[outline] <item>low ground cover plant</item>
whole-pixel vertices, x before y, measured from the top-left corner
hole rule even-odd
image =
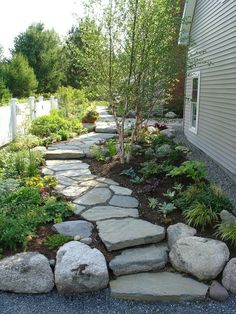
[[[48,236],[44,242],[44,247],[45,245],[48,249],[53,250],[58,248],[68,242],[73,240],[73,237],[67,236],[60,234],[54,234],[49,236]]]

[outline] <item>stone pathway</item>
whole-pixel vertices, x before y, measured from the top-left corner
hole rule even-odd
[[[43,174],[51,174],[59,181],[55,189],[61,194],[71,199],[74,206],[74,213],[79,216],[77,221],[62,222],[53,226],[56,231],[63,234],[73,236],[79,239],[91,237],[92,231],[95,223],[101,239],[108,251],[124,250],[110,262],[110,267],[118,278],[110,283],[112,295],[123,298],[149,300],[178,300],[202,299],[206,296],[207,286],[189,278],[183,277],[179,274],[175,274],[167,272],[151,274],[147,271],[155,271],[163,269],[168,261],[168,249],[166,244],[162,242],[166,236],[166,230],[161,226],[156,225],[139,218],[138,210],[139,204],[138,200],[132,196],[132,190],[128,189],[109,179],[92,175],[88,164],[79,159],[90,154],[90,149],[92,145],[103,142],[115,136],[115,123],[113,118],[103,107],[99,107],[100,118],[94,132],[79,136],[66,142],[51,145],[48,149],[46,156],[46,165],[43,170]]]

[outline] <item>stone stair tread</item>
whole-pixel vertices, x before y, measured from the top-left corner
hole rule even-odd
[[[158,270],[163,269],[168,261],[168,247],[166,243],[161,243],[159,244],[150,245],[143,247],[137,248],[127,249],[121,252],[121,254],[113,258],[109,264],[109,266],[112,270],[115,275],[118,276],[142,272],[147,271],[154,271]]]
[[[125,218],[121,219],[111,219],[103,221],[99,221],[96,223],[99,232],[99,236],[105,245],[108,251],[119,250],[125,248],[146,244],[157,243],[162,241],[165,237],[165,229],[162,227],[151,223],[141,219],[131,218]]]
[[[91,221],[97,221],[114,218],[134,217],[139,217],[138,210],[139,209],[133,208],[127,208],[112,206],[95,206],[83,212],[81,216],[85,219]]]
[[[72,150],[62,149],[64,150],[57,149],[59,150],[55,149],[57,150],[51,150],[46,152],[45,157],[48,160],[58,160],[63,159],[61,160],[68,159],[75,159],[80,158],[85,156],[84,151],[80,150]]]
[[[191,278],[182,276],[182,275],[177,273],[163,272],[158,273],[144,273],[122,276],[110,282],[111,294],[112,297],[125,299],[132,300],[149,301],[170,302],[177,302],[195,300],[205,300],[207,292],[209,287],[206,285],[195,280]]]

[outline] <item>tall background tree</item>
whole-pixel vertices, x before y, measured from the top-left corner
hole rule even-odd
[[[53,30],[46,30],[43,24],[40,23],[29,26],[25,32],[21,33],[15,38],[14,43],[14,48],[11,54],[20,53],[25,56],[28,60],[29,64],[33,69],[39,84],[38,85],[38,92],[55,92],[61,84],[64,79],[64,75],[62,45],[59,37],[57,33]]]
[[[154,107],[164,101],[168,98],[179,74],[180,69],[184,69],[184,54],[179,49],[177,43],[179,28],[181,20],[180,13],[180,1],[164,0],[109,0],[109,4],[102,10],[100,22],[96,21],[96,28],[102,35],[99,41],[94,37],[95,31],[91,34],[87,31],[81,35],[88,44],[85,48],[86,60],[89,64],[90,77],[98,81],[104,85],[108,99],[116,120],[117,128],[119,134],[120,150],[120,159],[123,164],[125,161],[124,134],[124,126],[125,118],[129,110],[136,110],[136,120],[131,139],[127,161],[129,161],[132,152],[132,148],[135,137],[141,124],[149,115]],[[91,0],[89,12],[94,12],[94,7],[98,5],[97,1]],[[117,111],[122,112],[122,119],[117,119]]]

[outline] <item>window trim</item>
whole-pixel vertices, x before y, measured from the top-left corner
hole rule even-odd
[[[192,133],[197,134],[198,134],[198,129],[199,117],[199,113],[200,95],[200,83],[201,79],[200,75],[200,71],[195,71],[197,72],[192,72],[190,76],[191,78],[191,89],[190,106],[190,112],[189,119],[190,125],[189,129]],[[193,112],[192,107],[192,100],[193,84],[193,80],[194,78],[198,78],[198,89],[197,98],[196,119],[196,127],[193,127],[192,124],[192,116]]]

